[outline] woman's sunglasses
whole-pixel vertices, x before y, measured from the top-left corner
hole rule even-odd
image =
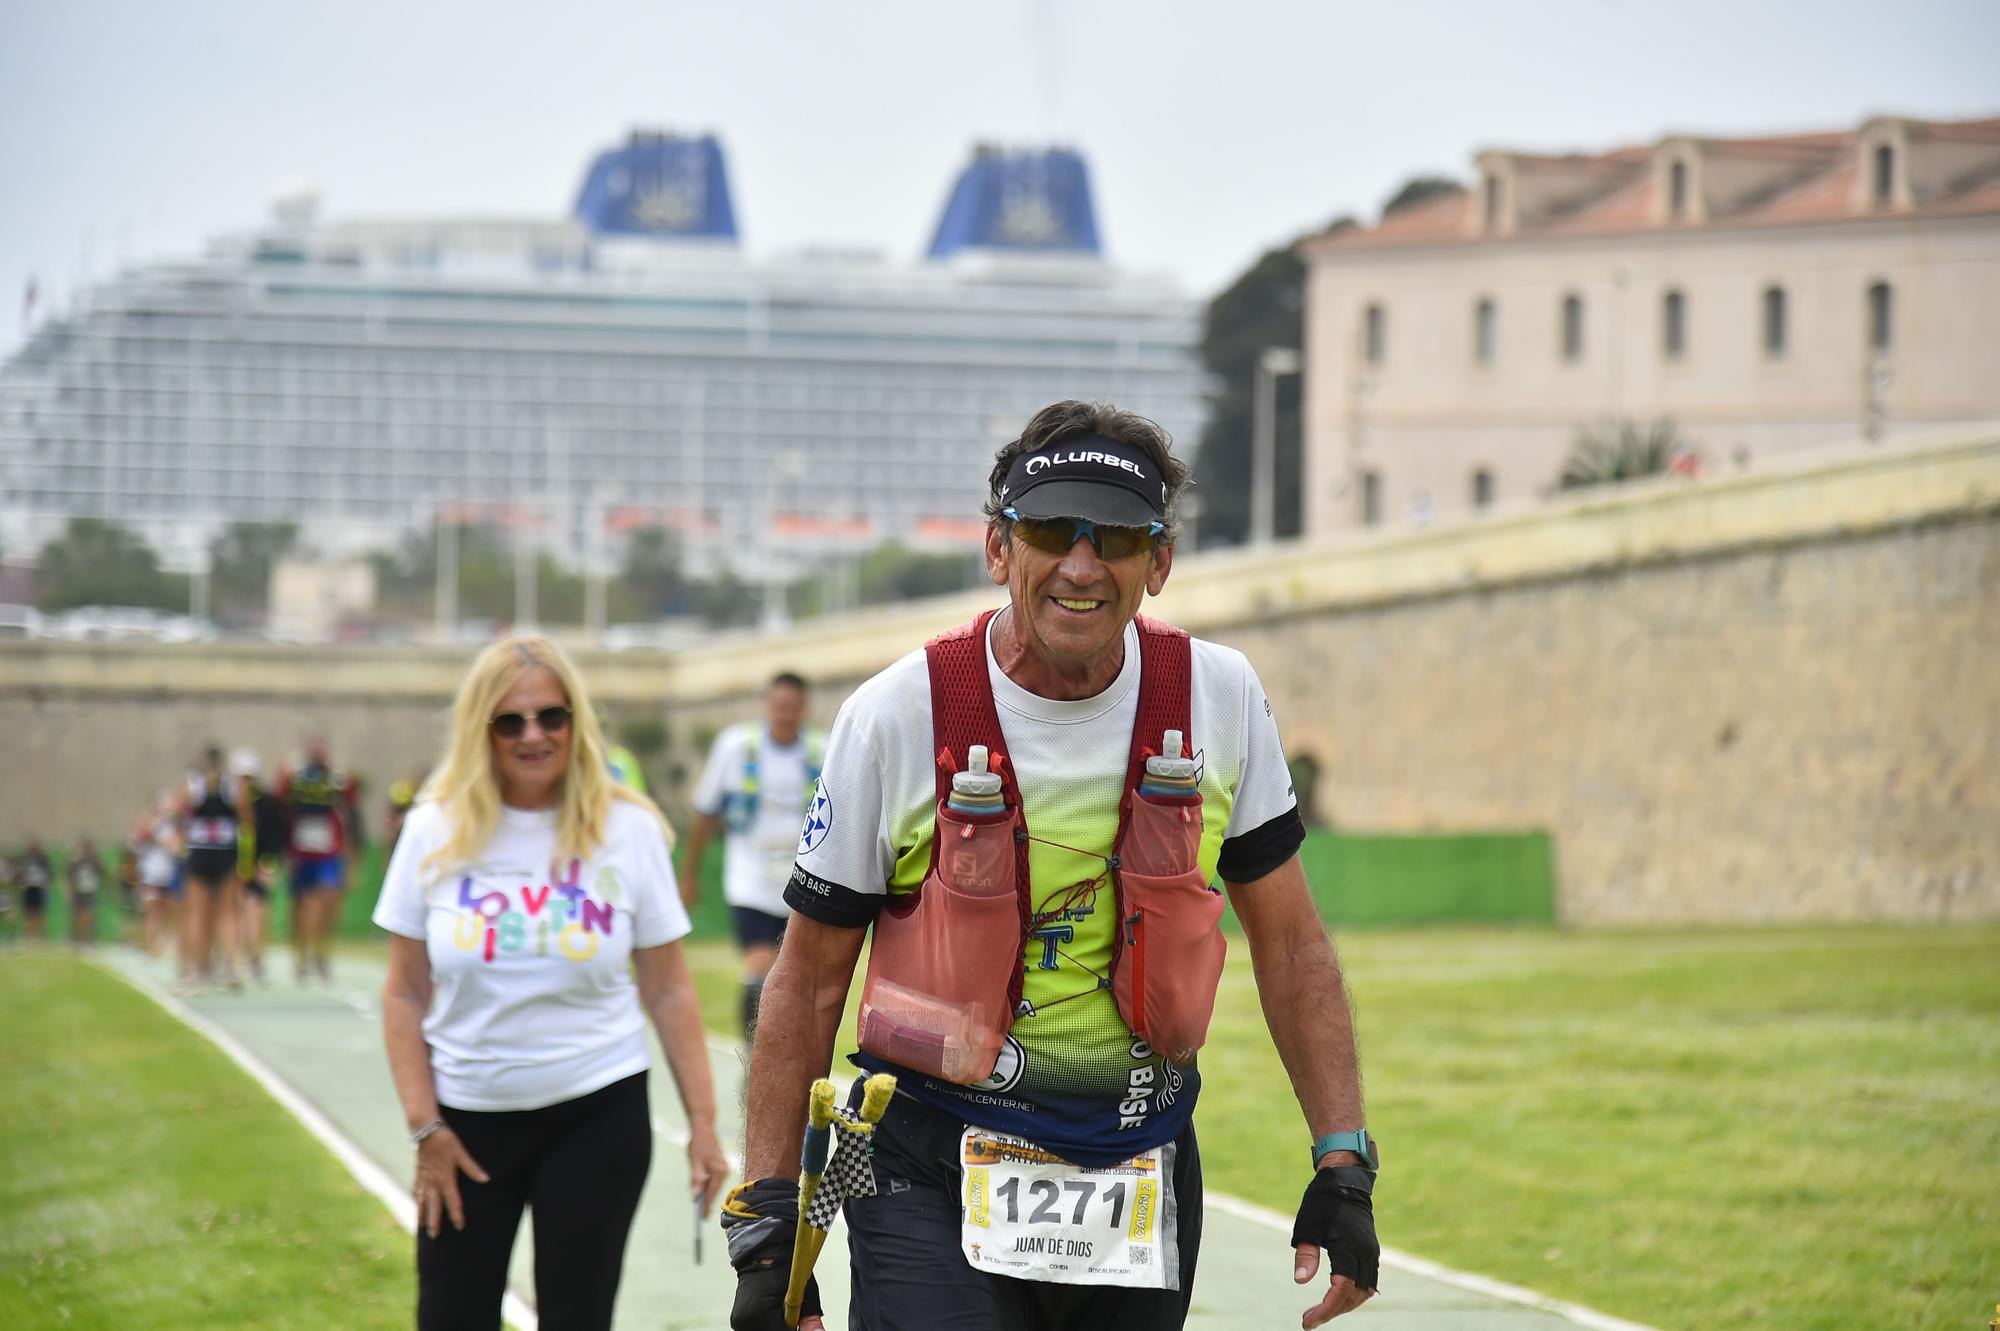
[[[525,734],[528,721],[532,719],[544,735],[557,735],[569,727],[572,710],[566,706],[552,706],[541,709],[530,716],[517,713],[504,713],[494,716],[489,723],[493,735],[505,740],[516,740]]]
[[[1121,560],[1152,549],[1165,529],[1164,523],[1155,520],[1145,527],[1101,524],[1086,519],[1067,517],[1043,518],[1022,517],[1012,506],[1001,511],[1013,525],[1013,530],[1026,544],[1045,553],[1061,555],[1068,553],[1079,539],[1088,539],[1100,557],[1106,560]]]

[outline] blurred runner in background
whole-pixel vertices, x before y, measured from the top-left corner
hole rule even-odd
[[[355,788],[347,774],[331,766],[324,737],[310,733],[303,742],[303,758],[281,770],[277,794],[288,813],[295,977],[302,985],[311,971],[330,983],[330,949],[347,883],[349,845],[358,851],[361,844]]]
[[[170,938],[177,938],[177,873],[178,831],[173,814],[173,795],[164,793],[139,820],[133,834],[143,911],[142,940],[147,955],[159,955]]]
[[[240,814],[224,772],[222,750],[212,745],[204,751],[199,768],[189,782],[185,812],[186,887],[182,904],[186,919],[183,934],[191,954],[187,968],[195,982],[205,984],[218,980],[232,990],[241,989],[239,934],[242,896],[237,864]],[[217,975],[214,952],[219,937],[223,955],[223,970]]]
[[[38,839],[30,839],[26,849],[15,862],[14,876],[19,889],[26,936],[32,940],[40,941],[45,935],[48,894],[55,878],[49,859]]]
[[[71,936],[74,943],[83,946],[96,942],[97,934],[97,908],[105,878],[104,868],[93,840],[85,835],[79,841],[66,868],[66,877],[70,895]]]
[[[253,750],[239,749],[232,757],[231,768],[237,782],[236,797],[240,818],[238,869],[243,888],[242,935],[246,963],[252,977],[261,984],[266,978],[262,954],[267,940],[270,896],[289,845],[290,826],[283,804],[262,785],[260,760]]]
[[[679,872],[681,892],[691,914],[699,897],[702,858],[707,844],[726,823],[724,892],[742,956],[741,1022],[746,1042],[753,1034],[764,982],[772,966],[789,913],[784,893],[825,752],[825,732],[805,725],[808,700],[805,679],[785,671],[772,678],[765,693],[765,721],[734,724],[717,737],[692,799],[694,814]]]

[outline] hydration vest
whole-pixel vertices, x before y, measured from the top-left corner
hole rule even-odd
[[[859,1018],[859,1045],[867,1053],[953,1083],[974,1084],[989,1077],[1023,994],[1025,952],[1035,923],[1027,818],[994,703],[985,647],[991,612],[927,643],[936,756],[937,803],[929,871],[917,892],[891,898],[877,917]],[[1223,901],[1200,870],[1201,796],[1159,800],[1139,794],[1148,758],[1161,754],[1167,729],[1190,735],[1192,643],[1184,630],[1139,616],[1140,690],[1116,835],[1107,865],[1117,919],[1109,980],[1121,1016],[1136,1035],[1177,1065],[1189,1063],[1204,1040],[1227,947],[1218,927]],[[989,768],[1001,776],[1006,816],[973,820],[949,808],[953,780],[974,743],[987,747]]]
[[[755,824],[761,797],[759,747],[764,733],[762,727],[752,727],[747,738],[737,788],[725,794],[722,815],[729,831],[738,835],[749,832]],[[805,748],[805,802],[801,808],[802,814],[810,809],[814,790],[822,772],[826,741],[826,732],[806,726],[801,733]]]

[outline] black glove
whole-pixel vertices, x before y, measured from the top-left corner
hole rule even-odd
[[[1380,1252],[1372,1215],[1371,1178],[1366,1170],[1350,1166],[1317,1170],[1303,1196],[1292,1234],[1293,1246],[1309,1245],[1326,1250],[1329,1275],[1346,1275],[1359,1289],[1377,1290]]]
[[[789,1284],[792,1255],[798,1223],[798,1186],[795,1179],[767,1178],[741,1185],[730,1193],[721,1211],[721,1223],[728,1240],[729,1258],[739,1278],[729,1324],[731,1331],[789,1331],[784,1315],[784,1303]],[[823,1312],[816,1280],[807,1281],[801,1318]]]

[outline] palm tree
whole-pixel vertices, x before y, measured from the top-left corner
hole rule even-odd
[[[1579,431],[1560,474],[1557,489],[1570,490],[1667,473],[1680,457],[1692,454],[1670,418],[1656,420],[1642,432],[1634,422],[1602,422],[1596,427]]]

